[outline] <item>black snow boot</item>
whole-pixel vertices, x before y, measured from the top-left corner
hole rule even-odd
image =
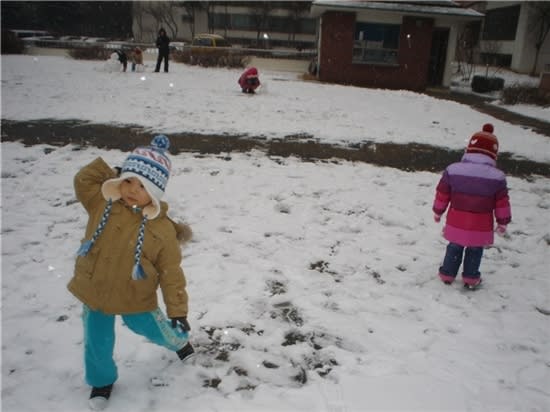
[[[102,387],[93,387],[90,396],[89,401],[89,405],[92,410],[103,410],[107,406],[107,402],[109,399],[113,388],[113,384]]]
[[[195,352],[191,344],[188,342],[184,347],[176,352],[179,358],[183,361],[184,361],[191,357],[194,353]]]

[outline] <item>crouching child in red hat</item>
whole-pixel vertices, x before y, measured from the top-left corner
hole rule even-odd
[[[238,81],[243,93],[253,93],[257,90],[260,85],[259,74],[257,68],[253,67],[250,67],[242,73]]]
[[[476,289],[481,283],[480,265],[484,248],[494,243],[494,232],[502,236],[506,233],[507,224],[511,221],[511,211],[505,174],[495,166],[499,147],[498,140],[493,133],[494,129],[491,124],[485,124],[480,132],[475,133],[471,138],[461,161],[450,165],[446,168],[437,186],[433,205],[434,221],[439,222],[443,213],[448,209],[443,235],[449,242],[443,262],[439,269],[439,277],[445,284],[451,284],[455,279],[462,263],[462,278],[465,288]]]
[[[195,352],[189,342],[188,301],[185,276],[181,268],[181,243],[190,239],[191,233],[189,226],[174,223],[167,215],[168,205],[160,200],[164,193],[171,169],[171,162],[166,153],[170,143],[166,136],[160,135],[154,138],[150,146],[136,148],[125,160],[119,173],[107,165],[102,158],[97,158],[78,172],[74,180],[76,196],[88,213],[85,236],[77,253],[74,275],[67,287],[83,304],[84,350],[85,381],[92,387],[89,402],[92,409],[99,410],[105,407],[118,376],[113,354],[115,339],[115,316],[120,314],[125,325],[137,334],[176,353],[183,361]],[[159,285],[166,305],[167,317],[158,306],[157,291]]]

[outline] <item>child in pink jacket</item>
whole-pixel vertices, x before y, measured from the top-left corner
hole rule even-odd
[[[443,213],[448,209],[443,235],[449,242],[443,262],[439,269],[439,276],[444,283],[452,284],[462,263],[463,266],[462,279],[466,288],[475,289],[481,282],[480,265],[484,247],[492,245],[494,240],[494,230],[500,235],[505,235],[507,225],[511,220],[511,211],[505,174],[496,167],[498,148],[498,140],[493,133],[494,127],[490,124],[485,124],[480,132],[475,133],[471,138],[461,161],[447,166],[437,186],[433,209],[435,222],[439,222]]]
[[[243,93],[255,93],[256,89],[260,86],[260,81],[258,76],[259,76],[257,68],[253,67],[249,67],[245,72],[243,72],[238,81]]]

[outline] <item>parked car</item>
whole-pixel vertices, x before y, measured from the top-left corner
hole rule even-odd
[[[192,44],[192,50],[202,51],[207,52],[209,48],[232,47],[229,43],[223,36],[215,34],[199,34],[193,39]]]
[[[49,36],[51,35],[48,31],[42,30],[27,30],[11,29],[9,31],[15,34],[18,38],[39,37],[45,36]]]
[[[223,36],[214,34],[200,34],[195,36],[191,44],[190,51],[190,60],[191,64],[196,64],[206,66],[219,65],[225,62],[231,46],[227,40]]]

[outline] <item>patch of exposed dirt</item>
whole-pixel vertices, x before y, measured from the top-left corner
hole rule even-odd
[[[321,143],[312,136],[306,135],[287,136],[283,139],[270,139],[229,135],[203,135],[191,133],[170,133],[171,153],[194,152],[201,154],[216,154],[236,152],[245,152],[255,149],[260,150],[271,156],[296,156],[306,161],[335,161],[339,159],[364,162],[411,171],[441,171],[449,164],[459,159],[464,151],[448,150],[438,147],[417,143],[403,144],[366,142],[347,146],[340,146]],[[95,124],[74,120],[61,121],[50,119],[26,122],[2,120],[2,141],[21,141],[27,145],[46,144],[57,146],[71,144],[81,147],[93,146],[100,148],[129,151],[139,145],[147,145],[151,138],[151,131],[135,125],[115,125]],[[550,164],[512,158],[509,153],[500,153],[499,158],[499,166],[507,175],[520,176],[538,175],[550,177]]]

